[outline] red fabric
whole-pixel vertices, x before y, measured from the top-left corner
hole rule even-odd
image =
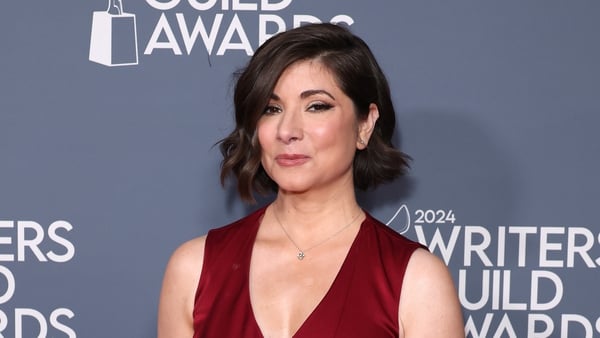
[[[422,246],[407,239],[367,214],[342,266],[329,291],[295,334],[295,338],[336,337],[374,337],[398,337],[398,307],[401,288],[405,270],[412,252]],[[227,226],[210,231],[206,241],[202,273],[196,294],[193,314],[195,338],[206,337],[214,338],[233,337],[263,337],[254,317],[250,301],[248,277],[251,254],[260,219],[264,212],[264,207],[250,215]]]

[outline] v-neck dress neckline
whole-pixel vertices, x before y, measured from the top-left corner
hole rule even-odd
[[[393,338],[399,335],[398,307],[405,271],[412,253],[423,246],[402,236],[365,212],[366,216],[331,285],[323,297],[294,334],[293,338],[313,338],[317,337],[338,338]],[[253,213],[228,225],[209,231],[205,242],[203,266],[195,297],[193,313],[194,338],[213,338],[232,337],[259,338],[264,337],[253,313],[249,289],[249,276],[251,256],[261,219],[266,209],[262,208]]]
[[[315,337],[302,334],[309,329],[304,328],[309,327],[314,318],[318,318],[322,308],[327,307],[328,299],[343,291],[343,286],[339,285],[344,278],[352,275],[354,265],[351,264],[352,256],[356,255],[356,244],[363,231],[364,224],[368,216],[365,211],[365,218],[361,223],[358,232],[353,240],[335,277],[323,297],[292,336],[293,338],[308,337]],[[255,222],[253,232],[253,237],[248,240],[252,244],[248,253],[249,261],[244,272],[246,277],[245,286],[246,289],[245,296],[247,296],[247,303],[250,308],[251,320],[257,332],[264,338],[261,328],[256,319],[250,296],[250,268],[252,253],[262,218],[266,210],[266,207],[262,209]],[[329,337],[326,334],[322,337]]]

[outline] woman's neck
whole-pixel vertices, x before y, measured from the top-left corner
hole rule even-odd
[[[307,237],[320,236],[331,233],[355,219],[362,211],[357,202],[353,188],[351,191],[340,191],[326,195],[313,193],[307,194],[288,193],[284,191],[279,191],[276,199],[270,207],[271,211],[287,230],[299,236]]]

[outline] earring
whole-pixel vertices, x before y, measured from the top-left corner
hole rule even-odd
[[[366,142],[361,138],[359,138],[358,142],[362,145],[366,145]]]

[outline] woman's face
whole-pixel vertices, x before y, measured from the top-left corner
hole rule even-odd
[[[292,64],[283,72],[275,86],[270,102],[258,122],[257,128],[258,138],[262,151],[261,162],[268,175],[278,184],[280,191],[299,193],[339,188],[345,185],[353,186],[352,173],[352,163],[356,149],[360,146],[358,133],[360,124],[357,120],[352,100],[342,92],[329,70],[319,62],[309,60]]]

